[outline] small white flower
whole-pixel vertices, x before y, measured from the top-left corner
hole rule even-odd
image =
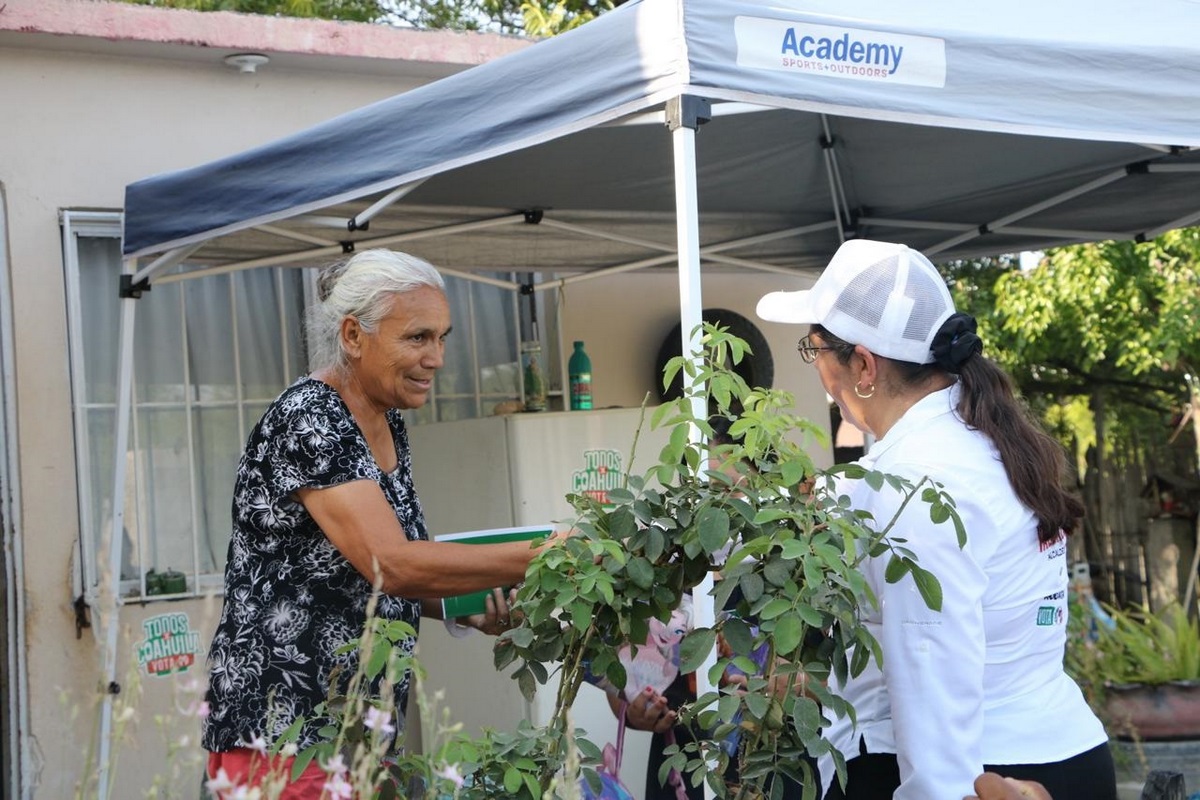
[[[334,755],[330,760],[323,765],[324,771],[332,775],[339,776],[345,774],[348,770],[347,766],[344,762],[342,755],[340,753]]]
[[[383,735],[388,735],[395,732],[395,727],[389,723],[389,715],[385,712],[373,707],[367,709],[363,724],[368,728],[374,730]]]
[[[252,741],[248,742],[243,741],[239,743],[239,746],[247,748],[256,752],[265,757],[268,749],[267,743],[263,737],[260,735],[255,737]]]
[[[293,742],[288,742],[283,745],[280,752],[283,758],[290,758],[296,755],[298,751],[298,746]]]
[[[437,776],[453,783],[456,788],[462,788],[464,781],[464,777],[459,771],[457,765],[453,764],[448,764],[441,770],[437,772]]]
[[[324,784],[324,791],[331,800],[348,800],[353,797],[353,787],[344,778],[341,774],[335,774]]]
[[[260,787],[238,786],[231,792],[224,796],[224,800],[260,800],[262,796]]]
[[[190,736],[183,734],[180,738],[178,743],[179,747],[183,748],[187,748],[190,744]]]
[[[224,767],[218,769],[217,774],[212,778],[205,782],[205,786],[208,791],[215,794],[225,793],[235,789],[237,785],[230,779]]]
[[[132,706],[124,706],[118,713],[115,718],[118,723],[122,723],[127,722],[133,718],[136,712],[135,708]]]

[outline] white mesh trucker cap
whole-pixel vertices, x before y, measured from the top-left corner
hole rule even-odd
[[[833,334],[850,343],[862,345],[872,352],[889,358],[921,364],[933,362],[931,346],[938,329],[956,311],[944,280],[924,255],[904,245],[853,238],[843,243],[811,289],[791,292],[781,291],[766,294],[755,308],[759,317],[769,321],[804,324],[820,324]]]

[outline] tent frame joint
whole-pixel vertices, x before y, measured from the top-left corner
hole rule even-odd
[[[543,219],[545,210],[538,208],[533,209],[527,209],[522,212],[524,219],[524,223],[532,225],[538,225]]]
[[[711,103],[709,99],[690,95],[683,95],[666,100],[666,125],[671,132],[683,127],[695,130],[701,125],[710,121],[712,117]]]
[[[132,274],[123,274],[120,276],[119,293],[119,297],[123,299],[140,299],[143,293],[151,291],[151,284],[148,276],[135,283]]]
[[[355,253],[355,242],[346,240],[348,241],[342,241],[339,243],[341,247],[342,253],[345,255],[349,255]]]

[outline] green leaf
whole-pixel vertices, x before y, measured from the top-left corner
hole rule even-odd
[[[873,470],[866,474],[865,481],[870,488],[877,492],[882,489],[884,481],[884,475],[881,471]]]
[[[790,654],[799,646],[803,633],[803,624],[798,616],[788,615],[779,618],[774,628],[773,635],[776,645],[776,652],[783,656]]]
[[[375,678],[381,674],[387,663],[388,659],[392,652],[390,647],[384,642],[377,639],[373,644],[368,661],[364,668],[367,676],[371,678]]]
[[[753,648],[754,635],[750,626],[739,617],[731,616],[725,620],[722,626],[722,635],[734,653],[745,655],[750,653]]]
[[[747,601],[752,603],[757,601],[762,596],[764,589],[764,583],[762,577],[755,573],[747,573],[740,578],[739,585]]]
[[[730,518],[726,512],[718,508],[706,507],[700,513],[697,521],[700,543],[706,553],[711,554],[722,549],[729,540]]]
[[[653,567],[647,559],[639,556],[630,560],[626,567],[626,572],[632,582],[638,586],[644,589],[650,588],[654,583],[655,573]]]
[[[799,732],[811,734],[819,729],[822,725],[820,708],[816,702],[806,696],[797,696],[792,709],[792,719],[795,729]]]
[[[802,621],[813,628],[820,629],[824,627],[824,620],[820,612],[816,609],[807,605],[801,604],[796,607],[796,612]]]
[[[912,569],[912,574],[922,598],[930,609],[940,611],[942,607],[943,596],[942,587],[936,577],[928,571],[914,565]]]
[[[751,692],[744,695],[743,697],[747,711],[757,719],[762,720],[766,715],[770,706],[770,700],[767,696],[760,694]]]
[[[788,612],[792,609],[792,604],[786,599],[777,597],[769,601],[759,612],[758,616],[764,620],[768,620],[776,618]]]
[[[708,628],[698,628],[692,630],[684,639],[680,646],[680,673],[695,672],[702,664],[704,660],[713,649],[716,641],[716,632]]]
[[[656,526],[651,526],[646,533],[646,539],[645,554],[646,558],[653,562],[657,562],[665,551],[666,546],[666,542],[664,534],[662,530]]]
[[[910,571],[912,564],[908,561],[894,555],[890,557],[885,570],[885,580],[889,583],[896,583]]]
[[[800,483],[804,479],[806,471],[806,465],[798,459],[794,459],[785,462],[780,465],[780,475],[783,482],[788,486],[793,486]]]
[[[608,490],[608,496],[611,503],[618,504],[622,504],[631,503],[634,499],[634,494],[627,489],[618,487]],[[628,510],[624,509],[619,510],[629,514]]]
[[[763,574],[766,580],[775,586],[782,587],[790,580],[792,568],[790,563],[777,557],[774,557],[764,565]]]
[[[728,722],[732,721],[740,708],[742,703],[742,696],[734,694],[722,695],[717,706],[717,711],[720,718],[723,722]]]
[[[505,790],[511,794],[515,794],[522,786],[524,782],[524,778],[521,772],[514,767],[510,766],[505,771],[503,778]]]

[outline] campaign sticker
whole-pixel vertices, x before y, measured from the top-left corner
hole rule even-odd
[[[200,650],[199,633],[191,628],[187,613],[176,612],[147,617],[142,623],[145,637],[136,647],[137,660],[140,668],[149,676],[162,677],[175,673],[184,673],[193,665]]]

